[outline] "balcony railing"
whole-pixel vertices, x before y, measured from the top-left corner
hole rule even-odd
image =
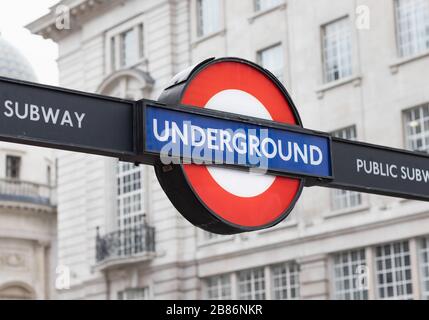
[[[143,224],[137,227],[116,231],[100,237],[99,228],[97,228],[96,245],[96,259],[97,263],[101,263],[112,260],[132,258],[145,255],[146,254],[153,254],[155,251],[155,229],[146,224]]]
[[[10,179],[0,179],[0,201],[8,201],[23,202],[43,205],[47,205],[51,206],[55,205],[54,192],[55,189],[51,186],[24,181],[20,180]]]

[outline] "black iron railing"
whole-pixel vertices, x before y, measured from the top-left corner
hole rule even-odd
[[[145,253],[155,253],[155,228],[143,223],[142,225],[132,228],[116,231],[100,237],[99,228],[97,228],[96,245],[96,258],[98,264],[107,260],[114,259],[127,258],[144,254]]]
[[[0,179],[0,201],[8,201],[25,202],[46,205],[55,205],[54,194],[55,189],[51,186],[24,181],[20,180],[10,179]]]

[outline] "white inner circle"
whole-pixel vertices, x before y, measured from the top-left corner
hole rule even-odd
[[[209,166],[208,171],[216,182],[225,190],[237,196],[248,198],[257,196],[268,190],[275,180],[275,176],[270,176],[259,173],[252,173],[235,170]],[[259,100],[250,94],[240,90],[231,89],[222,91],[213,96],[208,102],[205,107],[209,109],[228,112],[270,120],[272,120],[272,118],[267,110]]]

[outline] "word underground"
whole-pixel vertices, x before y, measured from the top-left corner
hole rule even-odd
[[[47,124],[66,126],[72,127],[82,128],[83,122],[86,115],[85,113],[71,112],[67,110],[54,109],[50,107],[40,106],[35,105],[26,103],[22,105],[18,102],[6,100],[4,104],[5,111],[3,113],[5,117],[11,118],[16,117],[21,120],[25,120],[28,119],[35,122],[42,121]]]
[[[269,129],[263,129],[237,130],[225,129],[204,128],[194,125],[190,122],[184,122],[180,128],[176,122],[170,121],[165,121],[161,129],[157,119],[153,119],[153,132],[156,139],[161,142],[170,142],[174,146],[181,145],[191,147],[187,150],[192,153],[184,156],[194,159],[196,154],[200,155],[202,151],[206,150],[210,154],[215,154],[215,157],[210,157],[209,161],[230,164],[234,164],[234,159],[229,158],[236,154],[241,155],[238,160],[242,160],[240,164],[248,163],[250,159],[255,159],[252,164],[262,163],[261,159],[273,159],[278,157],[285,162],[292,162],[315,166],[319,166],[324,161],[322,150],[316,145],[303,144],[291,141],[275,140],[269,136]],[[226,161],[223,155],[226,153],[227,157]]]
[[[398,165],[379,162],[357,159],[356,168],[358,173],[364,173],[368,175],[371,175],[383,177],[390,177],[395,179],[399,179],[411,181],[429,183],[429,170],[427,170],[416,168],[412,168],[404,166],[398,167]]]

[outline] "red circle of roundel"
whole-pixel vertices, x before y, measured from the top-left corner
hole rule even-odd
[[[249,198],[240,197],[230,193],[221,187],[213,178],[205,166],[189,165],[183,165],[183,170],[190,185],[208,209],[223,219],[234,224],[246,227],[257,227],[269,224],[277,220],[289,208],[300,191],[301,180],[281,177],[276,177],[274,183],[263,193],[257,196]],[[276,83],[261,71],[251,65],[232,61],[221,61],[221,62],[209,65],[194,76],[187,86],[182,98],[181,104],[196,106],[203,108],[212,97],[221,91],[233,89],[244,91],[258,99],[265,107],[274,121],[290,124],[299,124],[287,99]],[[247,113],[243,109],[243,114]]]

